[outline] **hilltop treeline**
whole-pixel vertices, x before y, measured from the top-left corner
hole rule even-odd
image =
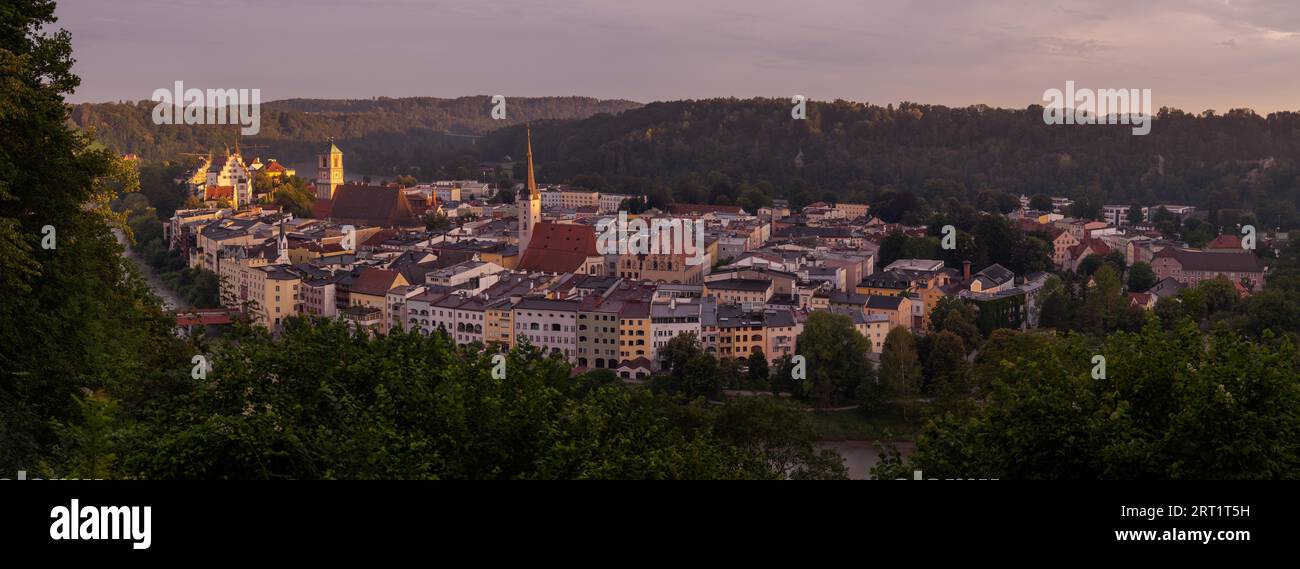
[[[1046,125],[1040,107],[1001,109],[982,106],[959,108],[908,103],[881,106],[842,101],[808,103],[806,120],[793,120],[789,101],[782,99],[717,99],[638,104],[576,97],[508,100],[508,121],[492,121],[488,96],[457,99],[285,100],[263,106],[262,133],[243,142],[271,146],[248,153],[290,162],[312,160],[323,141],[333,136],[345,153],[348,172],[384,177],[410,173],[421,179],[477,176],[479,162],[523,157],[525,136],[522,122],[532,122],[539,179],[543,181],[577,183],[598,189],[650,195],[652,203],[673,201],[733,204],[751,207],[788,197],[796,206],[819,200],[870,202],[889,220],[925,221],[935,211],[952,212],[960,206],[1006,210],[1009,196],[1044,194],[1070,197],[1081,204],[1075,215],[1094,216],[1105,203],[1135,204],[1180,203],[1217,211],[1258,214],[1261,225],[1286,229],[1300,227],[1296,206],[1300,191],[1300,114],[1289,112],[1261,116],[1249,110],[1193,114],[1162,108],[1149,135],[1134,136],[1129,126]],[[96,135],[113,149],[173,161],[182,152],[218,150],[235,139],[235,127],[154,126],[149,117],[152,102],[80,106],[71,111],[76,125],[96,128]],[[521,165],[504,177],[522,178]]]
[[[452,99],[428,98],[382,98],[359,100],[293,99],[263,103],[259,134],[238,140],[245,146],[264,146],[247,151],[248,156],[274,157],[285,163],[313,162],[323,143],[333,138],[346,152],[348,171],[385,176],[424,172],[431,175],[437,168],[435,157],[444,162],[475,138],[503,125],[546,119],[578,119],[601,113],[615,113],[638,106],[635,102],[577,97],[508,98],[505,119],[498,121],[491,118],[492,102],[488,95]],[[239,128],[232,125],[155,125],[152,120],[153,101],[145,100],[137,102],[82,104],[71,108],[70,118],[78,128],[93,129],[97,138],[117,152],[136,154],[149,161],[184,159],[183,153],[222,152],[237,141]]]
[[[1133,136],[1129,125],[1057,126],[1043,124],[1041,107],[998,109],[982,106],[959,108],[906,103],[886,107],[841,101],[808,104],[806,120],[792,120],[790,101],[778,99],[714,99],[651,104],[613,116],[601,115],[575,121],[556,121],[534,126],[533,148],[544,180],[562,180],[594,174],[611,184],[671,193],[670,198],[686,201],[735,202],[751,186],[800,204],[818,200],[866,200],[874,204],[902,200],[900,211],[947,209],[948,201],[996,203],[998,194],[1069,196],[1094,211],[1104,203],[1186,203],[1209,209],[1235,209],[1260,211],[1262,224],[1297,227],[1295,204],[1300,187],[1300,114],[1290,112],[1261,116],[1247,109],[1195,115],[1162,108],[1148,136]],[[483,156],[518,154],[523,144],[522,128],[505,128],[477,141]]]

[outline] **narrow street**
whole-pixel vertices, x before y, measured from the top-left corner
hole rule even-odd
[[[130,247],[122,231],[114,227],[112,230],[116,239],[123,247],[123,255],[131,260],[137,267],[152,290],[164,303],[164,309],[174,312],[177,311],[190,310],[191,306],[182,298],[169,288],[165,284],[152,268],[139,257]]]

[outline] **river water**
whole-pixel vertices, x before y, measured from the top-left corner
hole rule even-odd
[[[849,477],[854,480],[864,480],[869,479],[869,470],[879,462],[879,454],[871,441],[824,441],[816,444],[817,449],[828,449],[835,450],[844,460],[845,464],[849,471]],[[900,441],[891,443],[897,447],[904,459],[908,458],[915,449],[915,444],[911,442]],[[881,442],[882,446],[889,444],[888,442]]]

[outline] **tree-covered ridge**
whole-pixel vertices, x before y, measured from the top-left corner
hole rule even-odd
[[[1260,116],[1246,110],[1195,115],[1162,108],[1149,135],[1135,137],[1125,125],[1056,126],[1044,124],[1041,107],[999,109],[982,106],[959,108],[908,103],[884,107],[844,101],[808,103],[807,120],[793,120],[788,99],[712,99],[653,103],[616,115],[600,115],[577,121],[555,121],[533,126],[533,148],[546,179],[563,180],[585,174],[599,175],[615,186],[658,189],[681,201],[735,202],[741,184],[758,186],[774,197],[791,197],[795,206],[818,200],[865,201],[876,205],[892,190],[908,193],[929,209],[941,211],[948,200],[976,203],[983,191],[1032,196],[1039,193],[1107,203],[1180,203],[1211,209],[1251,209],[1262,212],[1260,221],[1270,226],[1298,227],[1295,204],[1300,197],[1300,114],[1288,112]],[[517,155],[524,139],[520,128],[504,128],[478,141],[481,156]]]
[[[412,165],[431,173],[439,167],[431,161],[433,153],[453,154],[477,137],[505,125],[549,119],[577,119],[603,113],[618,113],[640,105],[627,100],[603,100],[586,97],[511,97],[506,100],[506,119],[494,120],[491,115],[493,104],[489,95],[447,99],[424,97],[351,100],[297,99],[266,102],[261,105],[261,131],[255,136],[241,138],[244,145],[266,145],[249,153],[274,158],[288,164],[314,161],[324,142],[332,139],[346,150],[347,170],[363,174],[390,175],[410,173]],[[153,100],[135,102],[82,104],[73,106],[69,117],[78,128],[93,129],[98,139],[119,153],[134,153],[147,160],[177,160],[181,153],[220,152],[237,141],[238,126],[188,125],[155,125],[152,120]]]

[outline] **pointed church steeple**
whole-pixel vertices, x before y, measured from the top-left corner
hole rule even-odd
[[[541,222],[541,197],[537,187],[535,178],[531,145],[531,127],[526,125],[527,133],[527,184],[528,194],[524,195],[521,191],[516,200],[519,222],[519,254],[522,256],[528,247],[534,227]]]
[[[527,137],[527,186],[530,197],[536,197],[540,198],[535,179],[533,160],[533,156],[531,146],[531,129],[530,125],[526,125]]]
[[[285,264],[289,263],[288,245],[287,236],[285,230],[285,226],[286,220],[282,220],[279,225],[279,235],[277,241],[277,255],[276,264]]]

